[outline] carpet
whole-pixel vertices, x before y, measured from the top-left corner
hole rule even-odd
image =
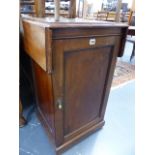
[[[121,61],[117,61],[115,70],[112,83],[112,87],[115,87],[122,84],[134,79],[135,77],[135,65],[130,64],[126,62]]]

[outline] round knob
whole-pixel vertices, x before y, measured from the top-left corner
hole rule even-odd
[[[59,109],[62,109],[62,105],[60,103],[58,106]]]
[[[57,105],[58,109],[62,109],[62,100],[60,99],[57,100]]]

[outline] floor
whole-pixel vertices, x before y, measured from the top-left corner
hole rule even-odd
[[[125,85],[113,90],[111,90],[108,102],[105,118],[106,123],[104,127],[100,130],[96,132],[79,143],[75,145],[70,149],[61,155],[135,155],[134,148],[134,104],[135,92],[134,88],[136,82],[132,81]],[[49,141],[47,136],[42,126],[36,116],[35,109],[34,105],[24,111],[24,115],[28,121],[28,123],[25,127],[20,129],[20,147],[19,149],[20,155],[55,155],[53,147]],[[134,59],[130,62],[129,62],[129,58],[132,50],[132,44],[128,43],[126,45],[124,57],[120,58],[123,62],[124,61],[128,62],[134,65]]]

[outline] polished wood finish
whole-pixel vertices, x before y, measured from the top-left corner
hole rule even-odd
[[[85,49],[66,52],[64,56],[64,68],[65,72],[64,79],[64,95],[65,97],[64,102],[67,103],[65,107],[64,116],[64,135],[66,139],[73,135],[77,129],[81,129],[84,126],[90,123],[98,121],[100,118],[100,114],[99,112],[102,105],[103,92],[103,88],[105,84],[106,78],[107,73],[111,59],[110,60],[113,50],[113,46],[104,46],[106,47],[91,48],[91,49],[87,48]],[[95,102],[95,107],[94,105]]]
[[[60,153],[88,135],[101,128],[104,124],[104,118],[106,107],[111,85],[116,62],[118,56],[122,56],[127,30],[127,25],[119,24],[115,23],[95,22],[82,21],[78,22],[77,20],[64,21],[64,18],[61,22],[48,21],[46,19],[38,19],[31,17],[23,17],[24,37],[25,50],[33,60],[33,69],[35,88],[37,103],[38,115],[46,130],[52,142],[56,147],[56,154]],[[36,37],[36,40],[32,39]]]
[[[36,63],[33,63],[34,73],[35,79],[35,86],[37,93],[37,100],[38,108],[41,114],[42,113],[47,118],[46,120],[49,125],[50,128],[51,126],[51,132],[53,135],[54,138],[54,112],[53,95],[52,88],[53,86],[51,76],[46,74]],[[52,104],[49,104],[50,103]]]
[[[30,57],[32,57],[35,62],[39,64],[39,66],[43,69],[48,71],[46,72],[51,72],[51,58],[49,50],[50,52],[51,50],[51,37],[48,35],[51,35],[52,32],[45,28],[44,26],[40,26],[35,24],[24,22],[23,26],[24,30],[23,34],[24,36],[24,46],[25,50]],[[49,31],[49,33],[47,32]]]
[[[42,27],[36,25],[28,24],[30,23],[25,23],[23,24],[24,32],[24,43],[25,49],[32,58],[44,69],[46,69],[46,63],[45,46],[45,29]]]

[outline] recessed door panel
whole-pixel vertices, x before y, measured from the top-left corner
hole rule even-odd
[[[76,50],[78,51],[65,51],[64,54],[64,132],[64,136],[69,134],[75,132],[88,124],[89,123],[99,118],[100,112],[100,108],[102,107],[102,103],[104,92],[104,88],[106,83],[107,73],[109,66],[109,64],[111,57],[113,46],[106,46],[104,47],[95,48]]]

